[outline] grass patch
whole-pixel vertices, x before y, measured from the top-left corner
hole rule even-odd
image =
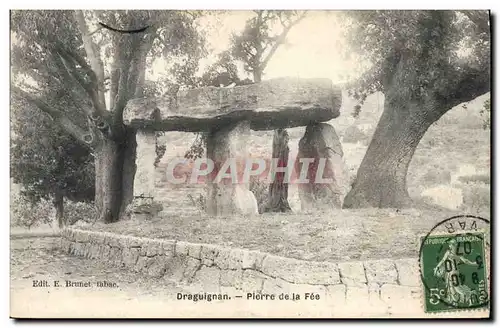
[[[477,174],[473,175],[461,176],[457,180],[463,183],[481,183],[485,184],[490,185],[490,175],[482,174]]]
[[[436,223],[458,213],[447,210],[408,209],[397,213],[392,209],[363,209],[361,210],[334,210],[326,212],[315,212],[291,214],[264,214],[253,218],[243,217],[219,218],[189,214],[189,212],[175,213],[147,222],[126,221],[110,224],[97,223],[93,226],[88,226],[84,229],[110,232],[141,237],[188,241],[196,243],[208,243],[261,251],[286,257],[315,261],[341,261],[392,258],[416,257],[418,250],[417,236],[427,233]]]

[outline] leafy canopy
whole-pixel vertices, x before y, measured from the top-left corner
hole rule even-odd
[[[231,53],[234,58],[243,62],[245,71],[254,75],[254,82],[260,82],[261,76],[279,46],[286,43],[286,37],[292,27],[299,23],[306,16],[306,11],[298,11],[292,10],[286,11],[266,10],[254,11],[255,16],[246,21],[245,27],[241,33],[232,35],[230,49]]]
[[[181,83],[197,70],[199,59],[205,55],[204,36],[195,22],[204,13],[196,11],[66,11],[62,10],[50,11],[38,10],[34,11],[13,11],[11,17],[11,31],[13,38],[12,52],[13,90],[16,96],[22,98],[46,113],[68,133],[93,148],[100,137],[99,130],[107,137],[120,138],[121,114],[129,98],[144,96],[146,70],[159,58],[171,63],[170,74]],[[121,30],[149,26],[144,33],[122,34],[100,27],[98,21]]]
[[[422,99],[430,95],[441,103],[452,107],[489,91],[490,61],[490,39],[489,14],[485,11],[417,11],[359,11],[347,12],[344,16],[345,36],[349,43],[345,52],[359,62],[364,73],[351,86],[351,94],[362,103],[369,94],[380,91],[385,93],[394,86],[395,76],[403,73],[399,78],[406,82],[399,86],[402,93],[407,92],[412,99]]]
[[[42,199],[51,200],[56,193],[70,200],[88,202],[93,200],[95,184],[94,173],[94,161],[89,149],[80,144],[75,142],[74,138],[65,133],[49,119],[27,103],[14,102],[15,114],[12,118],[13,137],[11,143],[11,176],[15,183],[22,184],[21,194],[26,197],[33,203],[37,203]]]

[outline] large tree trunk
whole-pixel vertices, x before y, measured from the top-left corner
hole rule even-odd
[[[103,177],[103,161],[104,155],[100,148],[95,151],[94,163],[95,169],[95,200],[94,200],[97,213],[102,213],[103,201],[103,189],[102,185]]]
[[[120,213],[122,201],[122,181],[123,159],[124,159],[123,150],[118,143],[107,138],[103,143],[100,156],[102,156],[101,169],[100,167],[102,180],[100,184],[102,189],[102,205],[100,213],[100,220],[106,223],[118,222]]]
[[[262,70],[259,68],[254,68],[253,73],[253,78],[255,83],[257,83],[261,82],[262,76]]]
[[[104,140],[96,156],[96,206],[98,210],[100,220],[106,223],[110,223],[118,221],[122,215],[127,205],[131,202],[133,193],[133,182],[135,171],[135,131],[127,131],[126,135],[123,141],[119,142],[109,139]]]
[[[285,172],[277,172],[275,178],[271,183],[269,189],[269,198],[263,212],[286,212],[291,211],[291,209],[287,199],[288,197],[288,183],[285,179]],[[278,167],[288,167],[288,162],[289,150],[288,143],[289,139],[287,131],[284,129],[278,129],[274,131],[272,158],[278,161]]]
[[[137,146],[136,137],[136,131],[127,127],[126,134],[126,146],[124,152],[124,161],[123,165],[122,186],[123,192],[122,199],[121,214],[123,214],[127,206],[132,202],[133,198],[134,183],[134,179],[136,171],[136,150]]]
[[[65,226],[64,213],[64,199],[62,193],[58,192],[55,193],[53,203],[56,210],[56,218],[58,223],[58,227],[61,229]]]
[[[398,94],[399,88],[395,87],[386,97],[384,110],[366,154],[358,170],[357,176],[350,191],[344,199],[343,208],[362,208],[366,207],[395,208],[407,207],[411,205],[411,200],[408,193],[406,180],[408,168],[413,155],[421,139],[431,124],[440,118],[447,111],[430,99],[418,101],[407,99]]]

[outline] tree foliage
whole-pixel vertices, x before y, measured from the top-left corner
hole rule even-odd
[[[345,50],[365,68],[360,78],[350,85],[350,94],[362,104],[369,94],[379,91],[385,93],[392,87],[391,83],[404,64],[404,76],[405,84],[400,91],[411,94],[411,98],[424,98],[431,95],[449,108],[476,97],[489,90],[490,64],[490,38],[489,15],[487,11],[356,11],[346,13],[346,38],[349,42],[349,47]]]
[[[217,59],[214,64],[210,65],[203,74],[199,82],[199,86],[209,86],[222,87],[228,86],[232,84],[237,85],[242,85],[254,83],[249,79],[243,79],[239,76],[237,62],[235,58],[232,55],[229,50],[227,50],[222,52],[217,55]]]
[[[299,23],[306,16],[306,11],[299,11],[291,10],[287,11],[265,10],[255,11],[255,16],[251,18],[247,21],[244,29],[241,33],[232,35],[231,40],[231,53],[234,58],[243,62],[245,71],[253,75],[254,82],[260,82],[263,73],[269,62],[281,44],[285,44],[287,36],[292,27]]]
[[[347,208],[362,207],[396,207],[411,206],[412,202],[408,193],[406,179],[408,168],[417,146],[431,124],[452,108],[464,102],[470,101],[488,92],[490,88],[490,39],[489,14],[485,11],[359,11],[346,13],[346,36],[349,43],[348,51],[353,53],[357,62],[362,63],[364,72],[350,86],[350,94],[361,103],[354,109],[359,112],[360,106],[369,94],[380,91],[385,95],[384,110],[350,191],[345,198],[343,206]]]
[[[491,129],[491,101],[492,100],[488,99],[484,102],[482,109],[480,111],[480,115],[482,116],[483,120],[483,128],[486,129]]]
[[[87,12],[59,11],[13,11],[12,16],[12,29],[15,40],[12,49],[14,79],[16,86],[13,90],[42,110],[57,118],[66,130],[82,141],[93,146],[96,141],[91,134],[72,120],[68,121],[67,115],[72,117],[79,116],[75,121],[85,123],[88,116],[98,129],[109,136],[113,131],[118,138],[121,131],[121,115],[128,99],[142,95],[144,91],[146,64],[151,65],[154,59],[161,57],[167,61],[173,62],[170,72],[174,75],[174,79],[186,79],[189,74],[183,72],[196,72],[198,61],[204,54],[204,38],[193,26],[193,21],[202,13],[183,11],[104,11]],[[145,33],[123,34],[100,28],[97,22],[104,22],[108,25],[120,28],[135,28],[139,26],[149,26]],[[105,101],[105,96],[109,97],[109,102]]]
[[[89,149],[76,142],[73,137],[65,133],[44,114],[39,112],[27,103],[20,103],[16,106],[15,113],[12,117],[12,129],[13,136],[11,144],[11,176],[16,183],[22,184],[21,194],[34,203],[38,203],[41,199],[52,200],[58,194],[70,200],[89,202],[94,199],[94,160]]]
[[[170,63],[170,72],[174,79],[189,77],[197,68],[198,60],[204,55],[204,37],[194,22],[204,13],[196,11],[128,11],[124,10],[110,11],[38,11],[13,11],[11,15],[13,91],[14,95],[49,115],[63,130],[83,145],[93,150],[96,156],[96,202],[103,220],[109,222],[118,220],[130,197],[134,171],[132,158],[135,152],[134,131],[124,126],[122,115],[128,100],[144,96],[146,88],[146,70],[160,57]],[[143,33],[120,33],[101,27],[98,22],[123,30],[147,27]],[[188,79],[178,83],[191,83]]]

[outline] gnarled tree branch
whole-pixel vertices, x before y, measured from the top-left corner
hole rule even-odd
[[[266,67],[268,63],[277,50],[279,46],[285,42],[286,38],[287,35],[293,26],[297,25],[300,21],[304,19],[308,11],[304,11],[298,18],[292,21],[286,26],[282,32],[278,37],[276,41],[273,45],[260,66],[261,70],[263,71]]]
[[[12,92],[16,94],[35,106],[50,116],[53,121],[55,122],[69,134],[73,136],[79,142],[90,149],[93,149],[97,142],[90,132],[84,130],[70,120],[65,114],[58,110],[53,108],[47,104],[43,101],[30,95],[30,94],[15,86],[11,87]]]
[[[462,13],[468,17],[476,26],[477,30],[482,33],[486,33],[489,34],[490,32],[489,17],[489,12],[487,11],[476,10],[472,11],[466,10],[464,10],[460,12]]]
[[[99,104],[98,108],[101,110],[106,108],[105,102],[104,91],[104,70],[103,63],[101,59],[99,50],[97,45],[93,41],[91,35],[89,31],[82,11],[80,10],[75,11],[75,16],[82,38],[86,54],[89,59],[91,68],[95,75],[95,87],[97,91],[97,100]]]
[[[450,90],[445,94],[440,94],[439,97],[440,102],[448,109],[456,106],[464,102],[466,102],[476,98],[490,91],[490,75],[491,73],[489,67],[484,68],[486,69],[481,70],[473,68],[464,68],[465,73],[461,74],[461,76],[456,79],[452,80],[446,90]]]

